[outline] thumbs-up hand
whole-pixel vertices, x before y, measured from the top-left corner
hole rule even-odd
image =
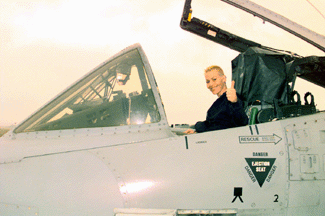
[[[233,102],[231,103],[236,103],[237,101],[237,96],[236,91],[234,87],[235,85],[235,81],[233,80],[231,84],[231,88],[228,88],[226,94],[228,101]]]

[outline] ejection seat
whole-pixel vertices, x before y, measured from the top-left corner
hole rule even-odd
[[[238,55],[232,62],[232,76],[235,81],[235,89],[240,96],[244,103],[244,107],[249,119],[249,124],[253,124],[262,123],[278,119],[293,117],[315,113],[316,111],[313,94],[307,92],[305,95],[305,105],[301,105],[300,95],[297,91],[293,91],[296,75],[292,69],[294,60],[298,58],[281,52],[255,47],[251,47],[244,52]],[[310,102],[308,101],[308,97],[310,97]]]

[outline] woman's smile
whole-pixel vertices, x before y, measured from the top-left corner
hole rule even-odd
[[[220,75],[218,71],[216,70],[212,70],[206,73],[205,74],[205,75],[207,87],[212,93],[219,96],[220,97],[227,89],[225,81],[226,81],[226,77],[224,75]]]

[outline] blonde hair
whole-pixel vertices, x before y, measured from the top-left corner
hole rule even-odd
[[[220,76],[224,75],[224,73],[221,67],[216,65],[211,65],[213,66],[209,66],[209,67],[205,69],[205,73],[209,72],[213,70],[217,70],[217,72],[218,72]]]

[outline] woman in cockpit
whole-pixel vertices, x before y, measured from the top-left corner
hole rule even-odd
[[[243,102],[239,98],[234,87],[236,81],[232,81],[231,88],[227,88],[226,83],[226,77],[222,69],[218,66],[209,66],[205,71],[205,75],[206,83],[207,87],[213,94],[218,96],[218,98],[212,105],[208,110],[206,120],[197,122],[194,126],[195,130],[191,129],[186,130],[185,133],[189,134],[224,129],[241,126],[248,125],[248,118],[245,112],[243,106]]]

